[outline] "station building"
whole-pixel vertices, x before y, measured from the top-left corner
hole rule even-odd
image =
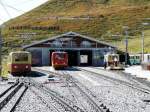
[[[69,66],[103,66],[104,64],[104,55],[108,53],[115,53],[117,50],[117,48],[105,42],[100,41],[90,37],[86,36],[73,32],[69,32],[67,33],[52,37],[48,39],[33,43],[29,45],[23,46],[23,49],[27,51],[31,52],[32,56],[32,66],[51,66],[51,56],[52,52],[57,51],[63,51],[68,52],[68,60]]]

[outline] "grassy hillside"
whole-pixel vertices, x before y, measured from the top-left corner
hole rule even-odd
[[[59,34],[70,31],[74,31],[83,34],[88,35],[101,40],[107,41],[111,43],[117,43],[118,47],[124,49],[124,45],[122,43],[124,36],[117,38],[113,38],[111,35],[117,34],[122,35],[123,30],[122,26],[126,25],[130,27],[130,32],[141,27],[141,23],[143,20],[143,18],[150,18],[150,0],[49,0],[48,2],[33,10],[21,16],[11,20],[5,23],[5,27],[3,31],[4,38],[4,42],[3,53],[7,53],[9,51],[13,49],[19,49],[22,45],[31,43],[32,42],[50,37],[51,36]],[[135,52],[139,52],[140,46],[135,46],[139,44],[139,33],[131,33],[131,38],[129,37],[130,41],[129,46],[130,46],[129,51]],[[20,38],[20,33],[24,33],[28,36],[25,32],[36,33],[36,35],[32,36],[30,34],[30,38],[26,39]],[[150,40],[147,35],[146,47],[147,45],[147,52],[150,52],[150,46],[149,42]],[[50,27],[50,29],[44,29],[44,27]],[[149,32],[148,30],[145,32]]]

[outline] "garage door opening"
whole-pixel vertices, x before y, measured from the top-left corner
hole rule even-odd
[[[78,51],[67,50],[66,52],[68,53],[68,65],[71,66],[77,66],[78,64]]]

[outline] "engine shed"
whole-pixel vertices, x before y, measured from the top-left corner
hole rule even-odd
[[[45,40],[40,41],[29,45],[23,46],[23,49],[27,51],[31,52],[32,56],[32,66],[51,66],[51,56],[52,52],[57,51],[64,51],[68,53],[68,60],[69,66],[103,66],[104,64],[104,55],[111,52],[111,53],[115,53],[117,50],[117,48],[105,42],[100,41],[93,38],[73,32],[70,32],[63,34],[49,38]]]

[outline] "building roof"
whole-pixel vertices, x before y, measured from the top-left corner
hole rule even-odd
[[[83,35],[70,31],[71,32],[69,32],[56,36],[50,38],[40,41],[27,45],[23,46],[23,49],[26,49],[34,46],[39,44],[44,43],[49,41],[54,40],[61,37],[66,36],[75,37],[76,36],[87,39],[93,41],[97,42],[97,43],[109,46],[113,48],[118,48],[108,43],[94,39],[94,38]]]

